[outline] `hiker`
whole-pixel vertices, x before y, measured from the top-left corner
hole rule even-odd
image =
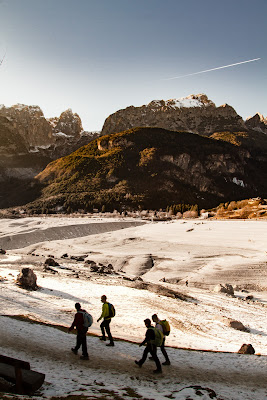
[[[162,365],[170,365],[170,361],[167,353],[165,347],[165,340],[166,338],[162,323],[162,321],[158,318],[157,314],[153,314],[155,315],[152,315],[152,319],[155,324],[155,327],[161,331],[163,335],[163,338],[162,343],[160,347],[163,355],[165,358],[165,362],[162,363]]]
[[[84,326],[84,317],[83,315],[86,311],[82,309],[80,303],[75,303],[75,307],[77,311],[74,318],[73,322],[71,326],[68,330],[68,332],[72,331],[76,326],[77,334],[76,346],[70,350],[76,355],[77,355],[79,349],[82,345],[82,356],[80,356],[80,359],[85,360],[89,360],[88,354],[87,350],[86,335],[88,329],[89,328]]]
[[[103,321],[100,325],[102,335],[100,338],[100,340],[106,341],[106,333],[108,337],[110,341],[111,342],[105,346],[114,346],[114,343],[113,338],[110,331],[110,325],[111,319],[114,315],[110,316],[110,306],[114,307],[109,303],[107,302],[107,298],[104,294],[101,297],[101,302],[103,303],[102,308],[102,313],[100,317],[98,318],[97,322],[99,322],[103,317]]]
[[[157,373],[161,373],[162,371],[161,365],[159,360],[157,356],[157,351],[156,332],[156,328],[152,327],[150,319],[145,319],[144,322],[147,329],[144,341],[138,346],[140,347],[145,344],[146,344],[146,348],[144,350],[142,358],[139,361],[135,360],[135,364],[137,364],[140,368],[143,365],[147,358],[148,353],[150,353],[152,357],[156,364],[157,369],[152,372]],[[161,334],[160,336],[161,338],[160,343],[162,339],[162,338]],[[160,331],[157,332],[160,333]]]

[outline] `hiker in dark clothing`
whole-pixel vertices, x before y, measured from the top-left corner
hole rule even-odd
[[[155,329],[151,324],[151,320],[149,319],[145,319],[144,322],[147,329],[144,341],[138,346],[142,347],[141,346],[146,344],[146,348],[144,350],[142,358],[138,361],[136,360],[135,362],[140,368],[146,360],[148,355],[149,352],[156,364],[157,369],[152,372],[157,373],[161,373],[162,371],[161,365],[159,360],[157,356],[157,347],[155,343],[155,337],[156,339],[155,333]]]
[[[100,317],[98,318],[97,322],[99,322],[103,317],[103,320],[101,324],[100,325],[102,336],[100,338],[100,340],[106,341],[106,332],[110,342],[105,346],[114,346],[114,341],[110,331],[110,327],[111,317],[109,311],[109,304],[107,301],[107,297],[104,295],[102,295],[101,298],[101,302],[103,303],[102,308],[102,313]]]
[[[80,303],[76,303],[75,306],[77,312],[75,315],[74,320],[71,326],[68,330],[68,332],[72,331],[76,326],[77,334],[76,346],[73,348],[71,348],[72,352],[77,355],[78,351],[78,350],[82,345],[82,355],[79,359],[87,360],[89,359],[87,350],[86,335],[88,328],[84,326],[84,320],[83,313],[86,311],[82,309]]]
[[[161,331],[163,335],[163,339],[160,348],[164,357],[165,357],[165,362],[162,363],[162,365],[170,365],[170,361],[167,353],[165,347],[165,341],[166,337],[164,334],[163,328],[160,320],[157,315],[158,314],[153,314],[152,317],[153,322],[155,323],[155,327]]]

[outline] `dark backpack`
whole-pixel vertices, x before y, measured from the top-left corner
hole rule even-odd
[[[112,318],[116,315],[115,306],[114,308],[113,304],[109,303],[107,303],[109,308],[109,316],[107,317]]]

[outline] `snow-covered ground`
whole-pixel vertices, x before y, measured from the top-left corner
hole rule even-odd
[[[32,369],[46,374],[45,383],[34,397],[39,398],[50,398],[54,396],[81,395],[93,399],[103,398],[112,399],[140,398],[153,399],[182,399],[265,400],[267,396],[267,221],[238,221],[180,220],[156,223],[130,219],[76,218],[38,217],[0,220],[0,247],[7,250],[6,255],[0,255],[0,296],[1,302],[0,353],[29,361]],[[171,365],[164,367],[162,375],[155,377],[152,372],[154,368],[154,361],[147,361],[140,370],[133,362],[141,357],[143,349],[138,347],[145,334],[144,319],[155,313],[171,323],[171,333],[166,342]],[[94,316],[94,323],[87,338],[90,360],[82,361],[69,350],[75,343],[75,335],[66,333],[75,313],[74,304],[78,301]],[[100,296],[104,293],[116,308],[116,315],[111,325],[113,335],[116,339],[114,349],[99,341],[100,331],[97,319],[101,313]],[[15,284],[16,277],[22,267],[33,267],[37,277],[38,291],[26,291]],[[112,264],[117,274],[105,275],[90,272],[89,260],[105,265]],[[213,292],[214,285],[228,283],[235,287],[235,296]],[[58,273],[44,272],[44,260],[52,254],[61,266],[52,268]],[[187,301],[159,294],[157,285],[187,297]],[[243,343],[251,343],[257,355],[236,354]],[[230,320],[238,320],[247,328],[247,332],[233,329],[229,325]],[[146,283],[152,283],[147,290],[137,289],[140,277]],[[77,261],[70,256],[85,256],[85,262]],[[160,360],[164,359],[159,349]],[[67,252],[68,257],[60,258]],[[208,388],[216,392],[216,396]]]

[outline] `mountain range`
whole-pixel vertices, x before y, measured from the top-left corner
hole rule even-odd
[[[18,105],[10,108],[0,107],[0,133],[1,147],[0,178],[5,185],[7,195],[0,196],[0,207],[19,205],[32,201],[26,208],[34,212],[54,212],[59,209],[65,212],[80,210],[91,211],[94,207],[108,210],[144,207],[149,208],[164,208],[171,205],[184,203],[197,204],[201,207],[212,207],[221,202],[257,196],[267,197],[267,121],[260,113],[244,121],[229,104],[218,107],[205,95],[200,94],[181,99],[153,101],[147,105],[140,107],[128,107],[109,116],[104,123],[101,133],[92,133],[84,132],[80,118],[70,110],[65,111],[60,117],[46,120],[40,108]],[[17,187],[21,188],[19,200],[17,194]]]

